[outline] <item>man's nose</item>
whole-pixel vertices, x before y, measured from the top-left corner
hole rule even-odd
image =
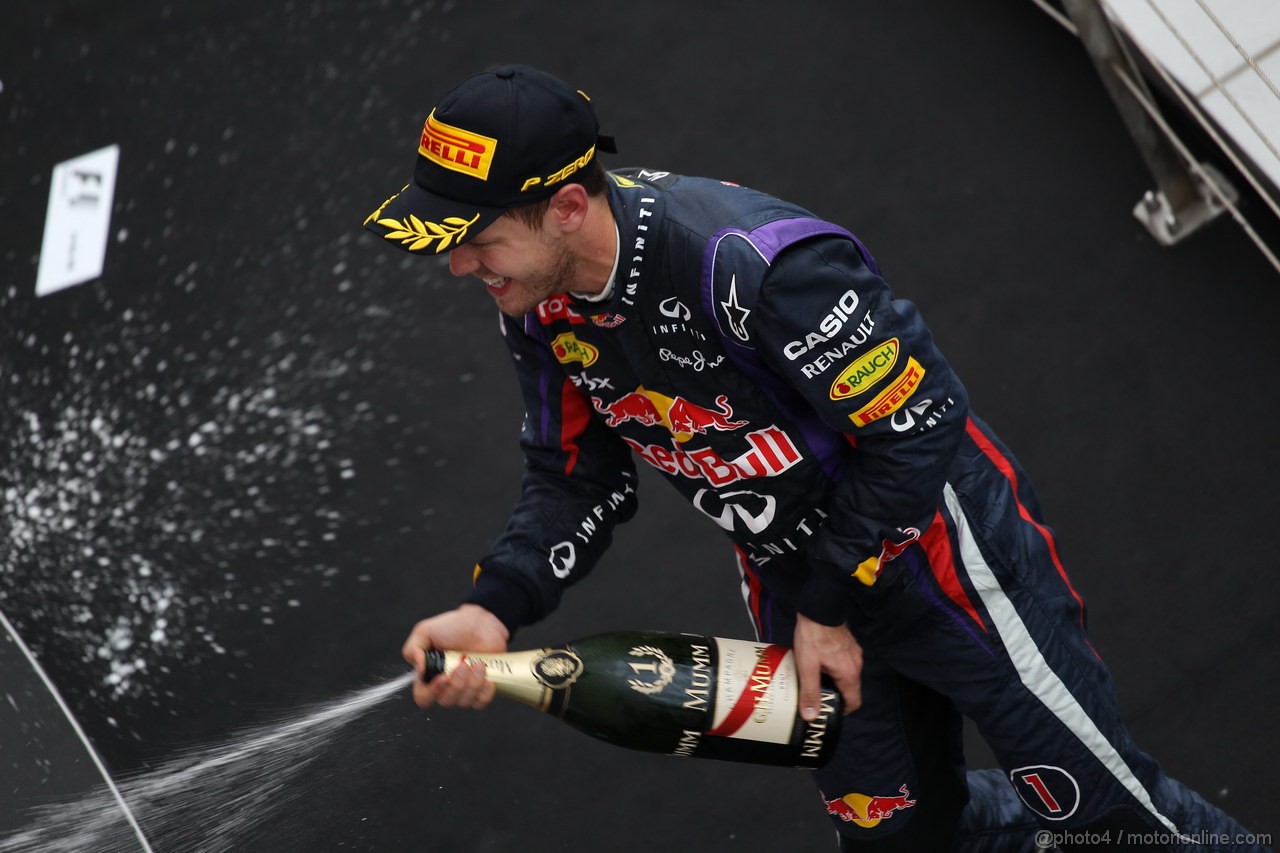
[[[464,244],[454,248],[449,254],[449,267],[452,274],[459,277],[471,274],[479,267],[474,253],[468,245]]]

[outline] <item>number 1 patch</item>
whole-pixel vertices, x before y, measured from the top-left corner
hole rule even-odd
[[[1031,766],[1014,770],[1010,774],[1010,779],[1023,802],[1039,816],[1052,820],[1063,820],[1073,815],[1079,804],[1080,795],[1078,783],[1070,774],[1060,768],[1052,766]]]

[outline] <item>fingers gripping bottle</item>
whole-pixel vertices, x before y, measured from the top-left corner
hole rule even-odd
[[[497,654],[428,650],[424,676],[428,681],[440,672],[449,673],[465,661],[483,662],[498,694],[524,703],[556,717],[591,736],[626,748],[667,754],[813,769],[826,764],[834,751],[844,710],[838,692],[823,686],[818,718],[806,723],[799,714],[799,683],[791,647],[689,634],[650,632],[613,632],[585,638],[554,647]]]

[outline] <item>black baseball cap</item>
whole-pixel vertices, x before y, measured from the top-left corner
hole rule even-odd
[[[526,65],[503,65],[472,75],[444,96],[428,116],[421,135],[413,181],[381,205],[365,221],[365,227],[407,251],[441,253],[473,238],[509,208],[531,204],[554,194],[601,151],[616,153],[613,138],[599,135],[599,124],[589,98],[552,75]]]

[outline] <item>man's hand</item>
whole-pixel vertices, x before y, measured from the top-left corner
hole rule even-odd
[[[831,677],[844,700],[846,715],[861,706],[860,675],[862,664],[862,649],[846,625],[826,626],[798,614],[793,643],[800,686],[800,705],[802,718],[809,722],[817,718],[820,705],[821,674],[825,673]]]
[[[464,604],[455,610],[446,612],[417,623],[406,641],[402,651],[404,658],[421,676],[425,665],[425,652],[430,649],[497,653],[506,652],[510,633],[500,620],[485,608],[472,604]],[[438,703],[441,707],[485,708],[494,697],[494,685],[485,678],[483,664],[473,663],[459,667],[452,675],[439,674],[428,683],[419,678],[413,682],[413,697],[416,704],[424,709]]]

